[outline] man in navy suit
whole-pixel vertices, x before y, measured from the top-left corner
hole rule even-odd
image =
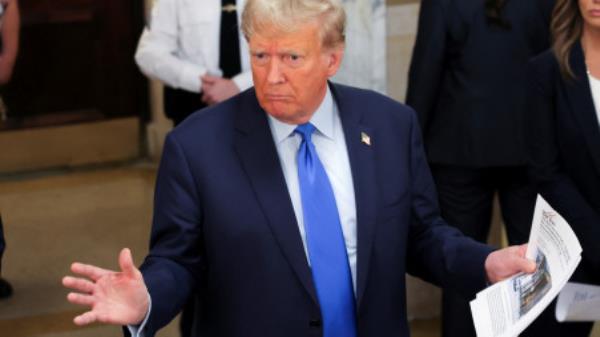
[[[377,93],[328,83],[340,65],[343,56],[345,16],[339,0],[250,0],[243,12],[243,30],[249,42],[255,88],[189,117],[167,137],[157,180],[151,249],[139,271],[133,264],[130,251],[124,248],[119,257],[120,273],[74,262],[71,271],[84,277],[65,277],[62,284],[77,291],[68,294],[69,301],[92,308],[74,319],[79,326],[96,322],[125,325],[132,335],[152,336],[176,315],[193,289],[203,298],[196,325],[201,336],[290,337],[407,336],[405,271],[445,287],[450,287],[470,298],[488,282],[494,282],[520,271],[533,272],[534,263],[524,258],[524,246],[495,251],[462,235],[439,216],[435,190],[423,150],[417,121],[411,109]]]

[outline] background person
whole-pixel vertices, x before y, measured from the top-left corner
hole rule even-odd
[[[557,0],[552,20],[553,48],[531,61],[530,116],[531,173],[541,194],[572,226],[583,247],[582,261],[571,280],[578,282],[600,284],[600,278],[600,190],[600,0]],[[588,336],[592,328],[592,323],[556,323],[553,316],[548,328],[556,330],[555,336]]]
[[[438,192],[442,217],[465,234],[481,242],[486,242],[490,228],[494,195],[498,193],[502,214],[510,244],[520,244],[528,241],[536,194],[527,176],[527,153],[524,139],[527,72],[527,61],[549,47],[549,22],[554,0],[519,1],[515,0],[423,0],[421,5],[417,37],[410,68],[406,103],[416,111],[422,130],[428,160]],[[468,299],[449,288],[442,294],[442,336],[447,337],[466,337],[475,335]],[[528,329],[522,336],[529,336]]]
[[[202,108],[222,101],[252,86],[247,44],[240,32],[238,23],[245,0],[157,0],[154,4],[148,26],[141,35],[135,57],[137,63],[143,73],[164,82],[164,107],[166,115],[177,125],[192,113]]]

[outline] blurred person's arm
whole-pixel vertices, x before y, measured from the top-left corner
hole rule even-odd
[[[250,70],[239,73],[231,78],[231,80],[235,83],[238,88],[240,92],[245,90],[253,86],[253,83],[252,74]]]
[[[2,52],[0,55],[0,85],[8,83],[11,79],[19,47],[19,32],[20,22],[18,0],[8,0],[6,8],[6,12],[2,18],[1,35],[3,46]]]

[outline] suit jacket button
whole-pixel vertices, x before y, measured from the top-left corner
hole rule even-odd
[[[315,320],[310,320],[309,322],[309,326],[312,327],[321,327],[322,325],[322,321],[318,319],[313,319]]]

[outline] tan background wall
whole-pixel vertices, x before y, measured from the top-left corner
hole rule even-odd
[[[153,160],[158,161],[162,152],[165,136],[172,127],[172,123],[165,115],[163,109],[162,84],[158,80],[150,80],[149,91],[151,115],[151,120],[146,127],[147,135],[148,153]],[[153,0],[145,0],[146,13],[146,17],[148,19]]]

